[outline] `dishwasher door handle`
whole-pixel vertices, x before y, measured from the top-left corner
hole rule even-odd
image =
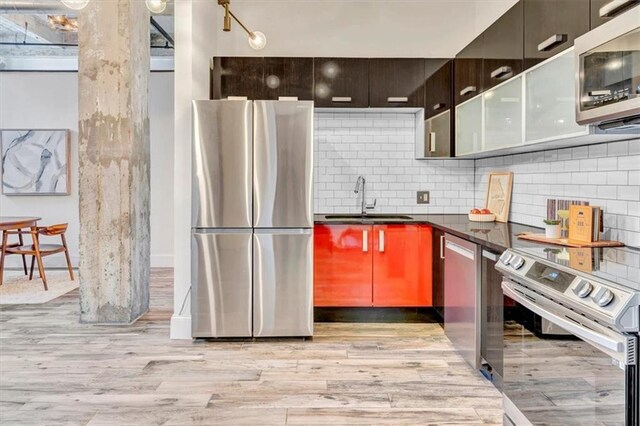
[[[475,260],[475,255],[473,251],[459,245],[451,241],[445,240],[445,243],[446,249],[450,250],[467,258],[471,260]]]

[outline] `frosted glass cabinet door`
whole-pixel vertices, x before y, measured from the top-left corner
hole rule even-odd
[[[523,114],[522,83],[522,77],[514,79],[507,83],[492,90],[487,92],[483,95],[485,112],[485,134],[483,151],[488,151],[497,149],[518,146],[523,144],[523,125],[522,118]]]
[[[561,137],[587,133],[587,127],[576,124],[575,101],[574,48],[531,70],[526,73],[526,124],[525,143],[533,143],[553,138],[557,139]]]
[[[474,99],[456,107],[456,150],[455,155],[460,156],[481,151],[482,145],[482,126],[483,122],[482,105],[482,97],[480,96]]]

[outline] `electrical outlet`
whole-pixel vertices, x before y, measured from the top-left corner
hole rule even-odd
[[[417,194],[417,204],[429,204],[430,200],[429,193],[429,191],[418,191]]]

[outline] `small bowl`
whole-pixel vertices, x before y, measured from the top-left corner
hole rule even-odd
[[[495,218],[495,214],[491,213],[492,214],[475,214],[469,213],[469,219],[470,221],[479,222],[494,222],[496,217]]]

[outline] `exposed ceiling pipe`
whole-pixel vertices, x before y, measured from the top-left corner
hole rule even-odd
[[[2,0],[0,3],[0,14],[75,14],[76,11],[73,11],[67,8],[58,0]],[[173,2],[168,2],[166,10],[159,15],[173,15]]]

